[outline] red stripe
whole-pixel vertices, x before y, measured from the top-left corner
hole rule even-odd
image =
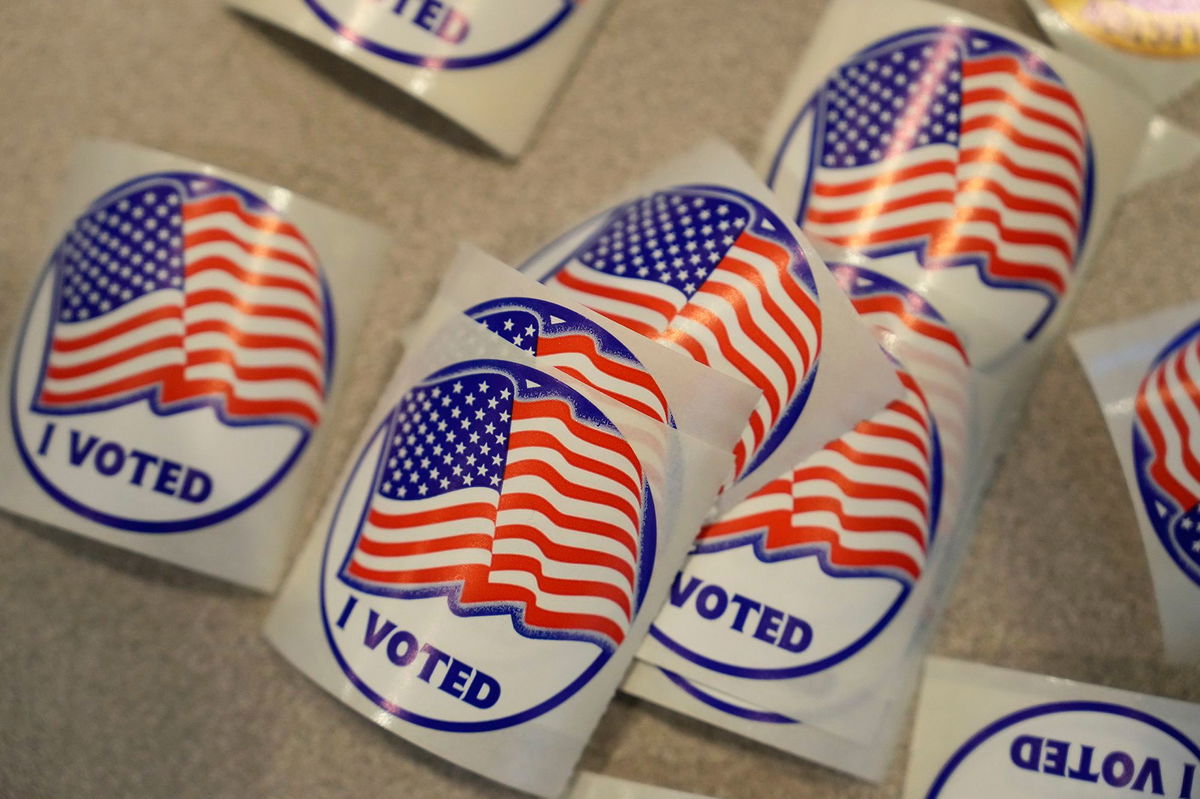
[[[583,502],[587,502],[611,508],[627,518],[636,530],[640,525],[640,509],[629,501],[615,494],[587,486],[575,484],[548,464],[540,460],[525,460],[510,464],[505,468],[504,481],[521,476],[528,476],[540,478],[551,486],[557,494]]]
[[[547,610],[538,604],[538,595],[520,586],[483,584],[473,579],[466,579],[462,593],[462,601],[472,603],[514,602],[524,605],[523,618],[528,625],[545,629],[572,630],[586,630],[605,636],[618,645],[625,639],[625,629],[608,618],[589,614],[569,613]]]
[[[301,367],[287,366],[244,366],[238,363],[235,354],[227,350],[192,350],[187,353],[187,366],[214,364],[225,364],[233,371],[237,379],[251,382],[277,380],[292,380],[306,383],[312,387],[320,396],[324,396],[324,387],[322,379],[311,371]]]
[[[863,451],[853,446],[843,438],[826,445],[826,450],[836,453],[855,465],[867,468],[886,469],[907,474],[917,480],[925,490],[925,500],[928,501],[929,483],[926,469],[910,460],[901,457],[884,455]],[[921,512],[926,513],[927,505],[922,505]],[[897,438],[893,434],[878,437]]]
[[[551,559],[561,562],[585,563],[610,569],[619,573],[633,586],[636,581],[636,574],[630,562],[610,553],[575,547],[554,542],[541,531],[531,525],[510,523],[506,523],[501,527],[497,528],[496,539],[521,539],[529,541]]]
[[[245,210],[240,200],[228,194],[224,194],[187,203],[182,208],[182,216],[185,222],[196,220],[208,215],[219,213],[229,213],[239,218],[246,225],[268,235],[281,235],[291,237],[311,250],[306,239],[295,226],[272,214],[257,215]],[[315,271],[309,266],[309,271]]]
[[[797,310],[807,318],[813,326],[814,331],[819,337],[820,325],[819,311],[814,304],[808,303],[793,307],[790,313],[777,303],[771,292],[765,285],[761,275],[751,265],[730,256],[722,262],[722,267],[756,284],[765,311],[787,336],[800,353],[802,360],[801,370],[806,374],[812,365],[812,353],[807,340],[800,329],[793,320],[793,316]],[[793,284],[795,279],[789,271],[791,264],[788,260],[783,267],[775,263],[778,272],[777,277],[787,294],[787,286]],[[806,299],[808,294],[800,292]],[[815,319],[810,311],[815,311]]]
[[[45,372],[46,377],[53,379],[70,379],[90,374],[125,362],[149,353],[166,349],[180,349],[182,357],[182,336],[172,335],[153,339],[97,359],[70,366],[55,366],[52,360]]]
[[[710,275],[698,292],[718,297],[733,311],[742,332],[773,361],[783,374],[788,395],[795,390],[798,380],[795,364],[758,324],[753,316],[741,291],[720,281],[719,270]],[[807,370],[807,362],[800,366]]]
[[[182,365],[160,367],[85,390],[70,392],[56,392],[43,389],[40,398],[41,403],[49,405],[68,405],[84,403],[114,396],[172,380],[180,380]]]
[[[1024,166],[1016,162],[1004,152],[994,147],[981,147],[961,150],[959,156],[960,163],[988,163],[997,164],[1018,178],[1051,185],[1056,187],[1069,194],[1078,206],[1082,201],[1078,186],[1061,175],[1053,172]]]
[[[905,535],[920,546],[922,553],[926,550],[926,532],[924,528],[902,517],[878,515],[860,516],[848,513],[839,499],[826,496],[796,498],[794,506],[794,513],[823,512],[831,513],[838,517],[840,528],[845,531],[860,533],[895,533]],[[792,546],[796,543],[791,536],[805,529],[804,527],[794,527],[788,530],[788,535],[785,540],[767,543],[770,550]],[[873,550],[877,552],[887,552],[891,550]]]
[[[966,353],[956,335],[945,326],[931,322],[911,312],[906,303],[894,294],[877,294],[853,299],[854,308],[861,315],[876,313],[887,313],[897,318],[907,327],[923,336],[942,342],[953,348],[961,357],[965,364],[968,359]]]
[[[311,315],[295,309],[279,306],[252,303],[245,301],[229,292],[217,289],[206,289],[189,293],[186,299],[186,307],[190,308],[205,304],[219,303],[231,306],[234,310],[249,316],[282,318],[300,322],[320,335],[322,331],[320,322]]]
[[[1071,164],[1077,176],[1082,178],[1084,167],[1079,154],[1055,143],[1026,134],[1015,127],[1009,120],[993,115],[982,115],[963,121],[960,132],[964,135],[981,129],[989,134],[1000,134],[1022,148],[1050,154],[1061,158]]]
[[[677,311],[677,307],[672,303],[647,295],[583,280],[564,269],[560,271],[554,276],[554,280],[569,288],[584,294],[613,299],[627,304],[646,308],[660,315],[669,323]],[[585,298],[581,301],[586,305],[591,305]],[[649,326],[644,323],[636,323],[645,328]]]
[[[111,339],[143,326],[166,319],[182,319],[182,311],[176,304],[147,311],[90,334],[76,338],[60,338],[59,328],[56,324],[52,350],[58,352],[72,352],[87,348]]]
[[[315,312],[320,313],[321,301],[309,285],[294,279],[245,270],[233,262],[223,257],[210,256],[188,264],[184,274],[188,278],[207,271],[217,271],[225,273],[250,287],[276,288],[294,291],[303,295],[313,303]]]
[[[876,218],[885,214],[917,207],[939,203],[953,205],[955,200],[955,191],[950,189],[928,191],[891,200],[882,200],[855,207],[832,211],[819,211],[811,208],[807,213],[807,223],[824,224],[839,224]],[[868,195],[873,197],[886,196],[871,191]]]
[[[956,167],[952,160],[940,158],[938,160],[911,166],[896,170],[888,170],[876,176],[845,184],[831,184],[815,183],[812,189],[812,195],[823,197],[840,197],[868,192],[881,195],[889,187],[928,175],[943,174],[956,177]]]
[[[579,533],[599,536],[612,540],[628,550],[635,561],[638,556],[637,527],[631,530],[590,518],[567,513],[558,509],[546,498],[530,493],[507,493],[500,496],[500,511],[510,510],[529,511],[540,513],[556,526]]]
[[[466,549],[478,549],[490,552],[492,540],[491,536],[486,534],[464,534],[442,538],[399,542],[378,542],[361,535],[356,546],[358,551],[368,555],[384,557],[404,557]]]
[[[963,77],[969,78],[997,72],[1009,74],[1022,86],[1032,92],[1064,104],[1071,108],[1076,115],[1081,129],[1086,128],[1083,113],[1073,95],[1063,87],[1037,79],[1028,73],[1017,59],[1010,56],[999,56],[991,58],[963,61]]]
[[[597,447],[610,450],[624,459],[636,471],[638,483],[633,489],[634,495],[641,496],[642,469],[639,461],[628,443],[618,434],[605,432],[579,422],[574,417],[568,403],[560,399],[524,400],[514,404],[512,420],[535,418],[551,418],[561,421],[573,436]],[[568,462],[573,462],[568,451],[569,442],[559,442],[546,434],[534,433],[557,443],[551,447],[567,457]],[[609,478],[629,486],[629,476],[622,472],[620,477],[613,476]],[[512,437],[528,435],[534,431],[516,431]],[[510,452],[513,445],[510,438]],[[616,469],[606,469],[608,473]]]
[[[652,394],[660,404],[657,409],[613,390],[599,386],[577,370],[567,367],[557,367],[599,391],[659,421],[665,421],[667,401],[656,381],[644,370],[618,362],[600,353],[594,340],[589,336],[579,334],[553,336],[543,336],[538,339],[538,357],[572,354],[578,354],[588,359],[598,371],[613,378],[643,389]]]
[[[905,572],[914,580],[919,579],[922,569],[922,564],[905,554],[882,550],[862,550],[845,548],[841,543],[837,531],[820,527],[807,526],[790,530],[791,539],[787,546],[822,543],[828,545],[827,556],[832,565],[848,569],[890,568]]]
[[[1036,108],[1025,105],[1010,93],[1002,89],[993,87],[987,87],[964,91],[962,98],[963,107],[979,102],[1000,102],[1013,108],[1024,117],[1057,129],[1072,138],[1080,150],[1084,150],[1086,146],[1078,127],[1069,124],[1061,118]]]
[[[310,355],[320,364],[324,364],[324,353],[308,341],[288,336],[256,334],[247,333],[226,321],[213,319],[196,322],[187,325],[185,333],[188,337],[204,333],[217,333],[227,337],[238,346],[250,349],[293,349],[302,351]]]
[[[562,596],[589,597],[608,600],[620,607],[627,619],[631,618],[632,612],[631,600],[627,592],[614,585],[605,582],[578,578],[564,579],[546,574],[541,561],[528,556],[513,554],[495,554],[490,565],[492,571],[522,571],[531,575],[535,578],[539,590],[545,593]]]
[[[855,499],[895,501],[909,505],[916,509],[925,517],[928,513],[926,498],[908,490],[891,486],[862,483],[848,477],[837,469],[825,466],[811,466],[797,469],[793,476],[796,484],[810,480],[820,480],[833,483],[847,496]],[[894,522],[904,528],[896,530],[923,542],[924,532],[910,522],[897,518]],[[827,497],[805,497],[797,499],[797,503],[815,501],[838,501]],[[806,509],[797,504],[796,511]]]
[[[187,234],[184,238],[184,246],[188,249],[204,244],[215,243],[227,243],[235,246],[254,258],[284,262],[300,268],[315,278],[317,274],[315,267],[307,260],[289,252],[260,244],[248,242],[222,228],[211,228]]]
[[[402,529],[433,525],[443,522],[450,522],[473,518],[495,519],[496,509],[494,504],[477,502],[452,505],[434,510],[403,514],[394,514],[384,513],[373,508],[370,512],[368,520],[373,526],[383,529]]]

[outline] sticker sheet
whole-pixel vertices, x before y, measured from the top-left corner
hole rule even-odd
[[[622,691],[742,736],[869,781],[878,782],[883,779],[894,755],[894,741],[904,732],[904,724],[908,719],[908,698],[914,690],[919,670],[920,658],[911,658],[893,676],[901,701],[869,705],[875,729],[863,742],[842,737],[782,714],[753,705],[655,666],[636,661],[622,686]]]
[[[833,0],[769,127],[758,165],[788,212],[829,261],[869,265],[928,299],[960,334],[975,368],[1002,371],[1017,362],[1038,361],[1037,348],[1061,326],[1072,286],[1080,279],[1130,175],[1154,112],[1137,97],[1032,39],[958,11],[918,0]]]
[[[970,419],[970,366],[963,344],[931,305],[887,277],[866,269],[840,265],[835,271],[852,303],[892,359],[905,393],[705,526],[682,573],[677,578],[639,658],[730,695],[810,722],[833,711],[848,722],[844,708],[892,670],[912,641],[935,592],[927,573],[942,561],[959,526],[978,425]],[[863,735],[875,735],[875,720],[869,712],[855,723]]]
[[[520,268],[559,293],[654,341],[761,389],[762,395],[734,449],[734,477],[721,497],[720,510],[728,509],[796,463],[903,393],[896,373],[850,305],[830,271],[793,224],[775,210],[776,200],[735,152],[722,143],[711,140],[671,163],[537,252]]]
[[[526,147],[551,102],[576,63],[609,4],[609,0],[526,0],[519,3],[492,3],[475,0],[392,0],[388,2],[363,2],[359,0],[225,0],[230,7],[288,30],[371,72],[449,117],[507,156],[516,157]]]
[[[1170,0],[1164,3],[1141,0],[1026,0],[1042,29],[1062,51],[1149,97],[1157,105],[1162,105],[1184,92],[1200,79],[1200,3],[1195,0]]]
[[[90,141],[78,149],[51,225],[46,260],[15,330],[0,356],[5,414],[0,429],[0,507],[42,522],[257,589],[270,591],[277,585],[323,429],[375,277],[382,267],[387,240],[379,229],[276,187],[179,157],[123,144]]]
[[[1200,303],[1165,310],[1146,317],[1087,331],[1071,339],[1099,402],[1123,468],[1144,543],[1155,588],[1167,657],[1175,662],[1200,662]]]
[[[442,757],[508,785],[543,796],[558,796],[640,643],[728,470],[733,443],[741,433],[741,419],[714,421],[713,409],[748,414],[759,398],[754,390],[613,324],[475,250],[463,251],[382,399],[265,626],[269,641],[314,681],[375,723]]]
[[[1200,797],[1200,745],[1200,705],[954,660],[930,657],[925,670],[904,795],[905,799],[992,799],[1043,796],[1075,798],[1144,795],[1189,798]]]

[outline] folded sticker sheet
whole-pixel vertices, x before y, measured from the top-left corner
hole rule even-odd
[[[539,251],[520,268],[564,296],[589,307],[629,329],[758,388],[763,395],[734,448],[734,478],[721,497],[720,508],[727,509],[904,392],[895,372],[815,251],[795,226],[775,210],[776,200],[740,157],[724,144],[712,140],[672,162]]]
[[[1090,70],[1031,39],[963,12],[918,0],[835,0],[830,6],[769,128],[759,164],[789,214],[809,234],[828,262],[867,264],[929,300],[958,332],[976,369],[1013,370],[1061,324],[1071,287],[1081,276],[1129,179],[1153,113],[1147,104]]]
[[[993,799],[1042,796],[1073,798],[1145,795],[1191,799],[1200,795],[1196,772],[1200,767],[1200,705],[942,658],[929,658],[925,672],[904,794],[905,799]]]
[[[123,144],[93,141],[78,148],[51,230],[45,266],[37,278],[26,310],[0,358],[6,412],[0,430],[0,507],[42,522],[261,590],[272,590],[282,577],[285,555],[305,494],[323,420],[330,415],[339,380],[387,244],[381,230],[273,186],[179,157]]]
[[[284,655],[320,685],[369,719],[435,754],[511,786],[546,797],[561,794],[588,738],[627,668],[730,467],[730,450],[758,396],[755,390],[617,326],[475,250],[464,250],[421,326],[266,623],[266,635]]]
[[[926,574],[943,559],[958,525],[970,460],[969,363],[959,338],[928,303],[881,274],[846,266],[837,272],[856,309],[877,335],[906,391],[901,397],[794,466],[705,527],[638,657],[696,682],[772,710],[807,720],[843,710],[892,670],[908,648],[935,592]],[[866,713],[855,725],[863,736],[876,735],[875,713]]]
[[[519,3],[425,0],[366,2],[359,0],[225,0],[230,7],[266,21],[302,37],[371,72],[456,121],[504,154],[515,158],[524,149],[607,9],[608,0],[523,0]]]
[[[1071,339],[1099,402],[1122,465],[1144,543],[1155,588],[1168,659],[1178,662],[1200,662],[1200,303],[1168,309],[1145,317],[1087,331]]]
[[[1195,0],[1174,0],[1155,2],[1144,0],[1026,0],[1041,27],[1059,49],[1149,97],[1158,106],[1181,94],[1200,79],[1200,3]]]

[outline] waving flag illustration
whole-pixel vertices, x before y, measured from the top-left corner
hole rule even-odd
[[[607,649],[621,644],[639,605],[653,558],[652,502],[637,456],[614,426],[593,405],[561,381],[539,370],[501,361],[480,360],[439,372],[405,394],[388,420],[374,483],[361,525],[341,572],[346,583],[369,592],[408,598],[444,594],[458,615],[510,613],[517,631],[524,636],[587,639]]]
[[[764,392],[734,453],[736,474],[743,477],[767,458],[795,423],[811,386],[821,347],[821,315],[811,271],[804,254],[781,220],[755,200],[740,193],[717,187],[685,186],[654,193],[614,209],[589,238],[545,279],[585,305],[623,325],[685,353],[701,363],[743,377]]]
[[[166,173],[139,180],[102,198],[77,220],[55,253],[56,288],[53,322],[36,408],[44,412],[77,413],[112,407],[147,398],[157,413],[170,413],[208,403],[233,423],[290,423],[309,430],[320,420],[326,391],[332,323],[316,256],[301,232],[256,198],[232,184],[201,175]]]
[[[972,266],[987,286],[1040,292],[1049,300],[1046,313],[1026,335],[1031,338],[1065,293],[1086,235],[1091,200],[1092,158],[1086,120],[1071,92],[1048,65],[1019,45],[985,31],[949,27],[912,30],[866,49],[834,72],[802,113],[795,128],[810,127],[809,173],[801,195],[798,221],[805,230],[850,250],[878,256],[912,250],[926,269]]]
[[[1134,447],[1141,488],[1148,514],[1164,544],[1177,562],[1196,582],[1200,584],[1200,326],[1195,326],[1172,342],[1158,358],[1139,388],[1135,412]]]
[[[559,304],[528,298],[503,298],[474,307],[466,313],[488,329],[536,357],[542,365],[559,370],[621,404],[664,424],[670,419],[666,398],[657,382],[633,354],[614,336],[583,316]]]
[[[696,545],[700,554],[750,544],[765,563],[817,554],[828,571],[838,576],[885,575],[910,585],[920,578],[925,566],[928,550],[953,494],[946,480],[947,450],[961,454],[966,397],[967,358],[959,340],[940,317],[920,300],[889,279],[860,268],[833,267],[845,283],[858,312],[880,332],[880,339],[908,358],[897,372],[905,391],[904,395],[754,494],[702,530]],[[940,429],[952,430],[948,448]]]

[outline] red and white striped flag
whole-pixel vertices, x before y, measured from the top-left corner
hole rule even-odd
[[[85,412],[147,398],[163,414],[204,402],[214,405],[228,420],[294,423],[309,429],[319,422],[326,392],[329,332],[328,303],[315,254],[299,230],[269,209],[257,207],[230,187],[208,179],[192,181],[167,175],[151,178],[99,203],[77,220],[55,254],[57,277],[53,326],[36,407],[57,412]]]

